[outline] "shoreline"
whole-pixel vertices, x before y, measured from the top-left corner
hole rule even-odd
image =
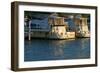
[[[31,37],[31,40],[29,41],[34,40],[71,40],[80,39],[91,38],[89,37],[79,37],[67,39],[65,38],[61,39],[57,38],[42,38],[38,37],[40,38],[36,37]],[[26,40],[28,40],[28,37],[23,38]]]

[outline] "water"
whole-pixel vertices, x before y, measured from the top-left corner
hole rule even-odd
[[[81,39],[65,40],[51,40],[35,39],[30,40],[32,41],[25,40],[24,47],[24,61],[43,61],[47,60],[45,61],[50,60],[63,60],[67,59],[65,60],[70,59],[68,60],[73,59],[85,59],[90,58],[90,39],[88,38],[83,38]]]

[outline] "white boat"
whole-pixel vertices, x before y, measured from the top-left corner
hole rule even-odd
[[[79,19],[75,19],[76,29],[76,37],[90,37],[90,34],[87,23],[87,18],[77,18]]]

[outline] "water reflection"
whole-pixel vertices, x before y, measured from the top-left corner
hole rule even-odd
[[[88,47],[89,48],[90,48],[90,44],[89,46],[88,45],[88,43],[90,43],[90,40],[86,38],[86,39],[83,40],[82,38],[80,42],[80,47],[78,55],[79,58],[81,58],[87,55],[83,55],[86,54],[87,54],[90,56],[90,50],[91,49],[88,49],[87,49],[87,45]],[[88,51],[87,52],[83,52],[86,50]],[[86,53],[88,52],[89,52],[89,53]],[[87,42],[87,40],[88,40],[88,41]],[[87,56],[87,57],[88,57],[89,56]]]
[[[57,57],[58,56],[62,56],[63,58],[64,54],[64,48],[63,48],[65,41],[63,40],[61,41],[55,41],[57,42],[53,41],[52,44],[52,45],[55,44],[54,47],[53,51],[53,55]]]
[[[55,60],[70,59],[79,59],[90,58],[90,39],[88,38],[83,38],[85,39],[81,39],[65,40],[44,40],[40,39],[42,40],[35,39],[31,41],[25,40],[25,44],[24,49],[25,47],[24,53],[25,51],[24,56],[24,60],[27,61],[35,61],[50,60]]]

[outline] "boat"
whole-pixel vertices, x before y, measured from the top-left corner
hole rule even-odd
[[[88,28],[87,22],[87,18],[84,18],[83,17],[74,19],[75,20],[76,28],[76,32],[75,30],[76,36],[77,37],[84,37],[82,38],[90,37],[90,32]]]

